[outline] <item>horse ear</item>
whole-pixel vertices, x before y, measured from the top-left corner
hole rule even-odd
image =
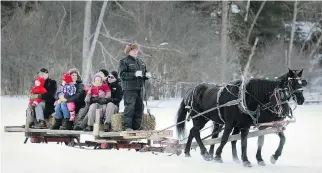
[[[294,75],[294,74],[293,70],[292,70],[288,68],[289,70],[288,75],[290,76],[288,77],[293,77]]]
[[[303,69],[297,74],[299,75],[297,76],[302,77]]]

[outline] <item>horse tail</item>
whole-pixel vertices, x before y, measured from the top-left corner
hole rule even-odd
[[[183,138],[185,134],[185,121],[187,114],[187,109],[184,107],[186,106],[185,103],[184,99],[183,99],[178,110],[176,118],[176,123],[180,123],[182,124],[177,124],[176,127],[177,135],[178,139],[181,139],[181,137]]]

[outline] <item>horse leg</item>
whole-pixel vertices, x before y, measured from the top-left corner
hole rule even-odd
[[[266,165],[263,159],[262,158],[261,152],[263,144],[264,144],[264,135],[260,136],[258,138],[258,147],[256,155],[256,160],[257,158],[258,165],[263,166],[265,166]],[[266,128],[267,127],[262,128],[264,127],[260,127],[259,130],[262,130]]]
[[[231,142],[232,148],[232,154],[234,162],[239,163],[240,163],[240,161],[238,157],[236,145],[237,141],[233,141]],[[240,128],[238,127],[234,127],[234,129],[232,135],[235,135],[240,133]]]
[[[223,125],[215,123],[214,124],[214,128],[212,133],[212,137],[211,137],[212,139],[217,138],[218,138],[220,132]],[[211,157],[212,158],[213,158],[214,150],[214,146],[215,146],[214,144],[210,146],[209,153]]]
[[[278,159],[278,158],[281,154],[285,143],[286,141],[286,139],[283,131],[281,132],[279,132],[278,135],[280,139],[279,145],[277,150],[276,150],[275,154],[271,156],[270,160],[272,164],[275,164]]]
[[[192,131],[191,133],[192,129],[191,127],[191,130],[190,130],[187,142],[185,146],[185,150],[184,151],[185,157],[191,157],[190,153],[191,145],[193,138],[194,137]]]
[[[251,163],[248,159],[247,154],[247,138],[249,131],[249,127],[244,128],[246,127],[242,128],[241,129],[241,142],[242,158],[243,166],[248,167],[252,167]]]
[[[206,161],[208,161],[212,160],[212,159],[203,143],[200,136],[200,130],[204,127],[207,122],[208,121],[204,119],[200,119],[202,120],[197,123],[199,123],[197,126],[197,124],[191,129],[190,133],[193,133],[193,135],[195,138],[195,139],[199,146],[201,151],[201,154]]]
[[[223,163],[223,161],[221,157],[221,154],[224,147],[228,140],[230,134],[233,128],[233,123],[227,122],[226,122],[224,130],[222,137],[220,146],[217,148],[216,153],[214,160],[219,163]]]

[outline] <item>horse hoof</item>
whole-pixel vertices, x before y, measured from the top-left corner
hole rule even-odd
[[[263,161],[258,161],[258,165],[261,166],[266,166],[265,162]]]
[[[252,167],[251,163],[248,161],[244,161],[243,164],[244,167]]]
[[[223,161],[221,157],[217,156],[215,156],[214,161],[218,163],[223,163]]]
[[[209,161],[213,160],[213,159],[210,154],[206,153],[202,155],[204,159],[204,160]]]
[[[241,163],[241,162],[238,158],[234,158],[233,161],[236,163]]]
[[[188,153],[185,153],[185,157],[190,157],[192,156]]]
[[[277,159],[276,160],[273,154],[270,158],[271,163],[274,164],[276,163]]]

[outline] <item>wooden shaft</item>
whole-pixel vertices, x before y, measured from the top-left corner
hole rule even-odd
[[[282,131],[276,128],[269,128],[267,129],[266,129],[258,131],[250,132],[247,137],[248,138],[256,137],[269,134],[281,132],[279,131]],[[209,145],[221,143],[221,141],[222,137],[221,137],[213,139],[205,140],[203,142],[204,145]],[[242,139],[241,138],[241,134],[236,134],[238,135],[232,135],[228,138],[228,142],[238,140]],[[194,148],[199,147],[198,143],[193,141],[191,147]],[[186,144],[181,144],[181,148],[184,148]]]

